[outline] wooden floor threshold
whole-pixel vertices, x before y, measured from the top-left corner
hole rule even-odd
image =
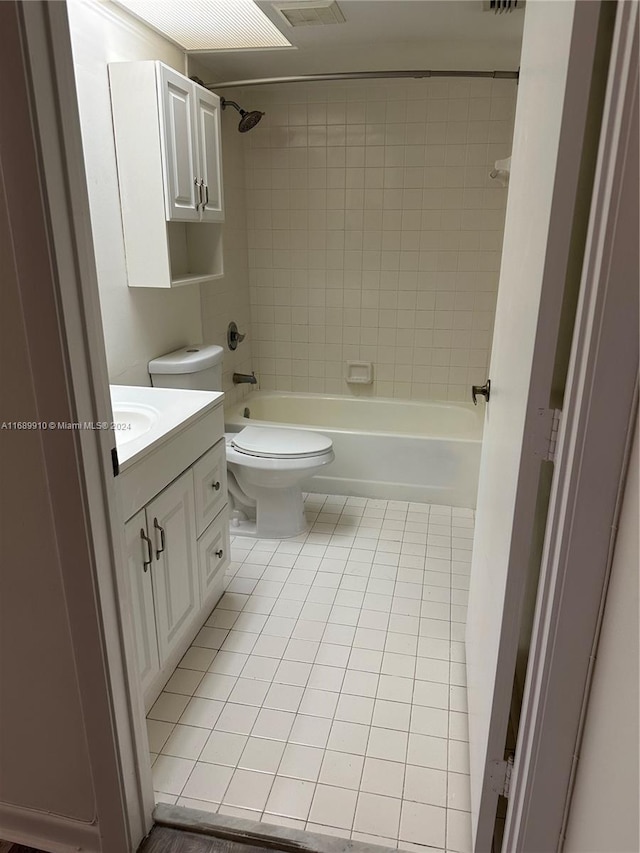
[[[267,849],[276,853],[397,853],[397,849],[289,828],[241,818],[228,817],[192,809],[159,803],[154,810],[155,827],[139,849],[139,853],[261,853]]]

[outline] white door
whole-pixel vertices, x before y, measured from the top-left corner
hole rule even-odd
[[[540,410],[547,411],[551,403],[554,368],[582,149],[589,82],[591,75],[600,2],[531,2],[526,5],[523,47],[512,156],[512,168],[491,365],[491,398],[487,406],[481,463],[466,640],[469,717],[473,849],[478,853],[490,852],[498,797],[490,775],[503,758],[519,637],[521,608],[531,549],[535,510],[542,464],[542,435]]]
[[[158,84],[161,107],[161,138],[164,162],[166,216],[168,220],[199,220],[200,190],[198,184],[197,151],[194,137],[193,118],[194,113],[193,100],[195,86],[181,75],[160,63]]]
[[[189,470],[157,496],[146,508],[148,531],[153,543],[154,557],[152,572],[160,666],[164,665],[171,651],[189,626],[189,620],[199,605],[199,587],[198,580],[192,471]]]
[[[220,97],[195,85],[195,123],[198,152],[198,177],[203,181],[203,203],[201,207],[201,221],[220,221],[224,220],[220,140]]]
[[[125,533],[128,573],[131,596],[132,622],[134,627],[137,663],[142,692],[144,694],[150,682],[159,670],[159,660],[153,597],[151,569],[154,556],[151,541],[147,535],[145,511],[141,509],[125,526]]]

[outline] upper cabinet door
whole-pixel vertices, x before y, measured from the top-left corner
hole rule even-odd
[[[203,203],[201,207],[201,221],[222,221],[224,217],[220,141],[220,97],[195,84],[195,122],[198,152],[198,177],[203,181]]]
[[[164,156],[163,163],[165,174],[165,199],[167,220],[198,220],[200,216],[199,210],[201,198],[199,182],[201,178],[196,160],[197,152],[192,117],[194,113],[194,84],[183,76],[160,63],[159,79],[161,111],[161,138]]]

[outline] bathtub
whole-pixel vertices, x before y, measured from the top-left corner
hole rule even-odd
[[[483,408],[463,403],[418,402],[379,398],[356,398],[324,394],[257,391],[225,413],[225,423],[227,432],[235,432],[247,426],[286,427],[319,431],[332,438],[336,461],[302,485],[305,491],[397,500],[416,501],[471,508],[475,508],[478,480],[483,422]]]

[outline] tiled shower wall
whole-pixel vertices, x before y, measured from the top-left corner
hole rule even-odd
[[[253,370],[258,374],[261,388],[426,399],[468,400],[470,384],[484,382],[490,353],[507,192],[488,177],[495,160],[510,154],[516,93],[515,80],[435,79],[301,84],[249,88],[225,93],[249,109],[263,108],[267,115],[244,139]],[[352,360],[374,362],[374,385],[349,385],[344,381],[345,363]]]

